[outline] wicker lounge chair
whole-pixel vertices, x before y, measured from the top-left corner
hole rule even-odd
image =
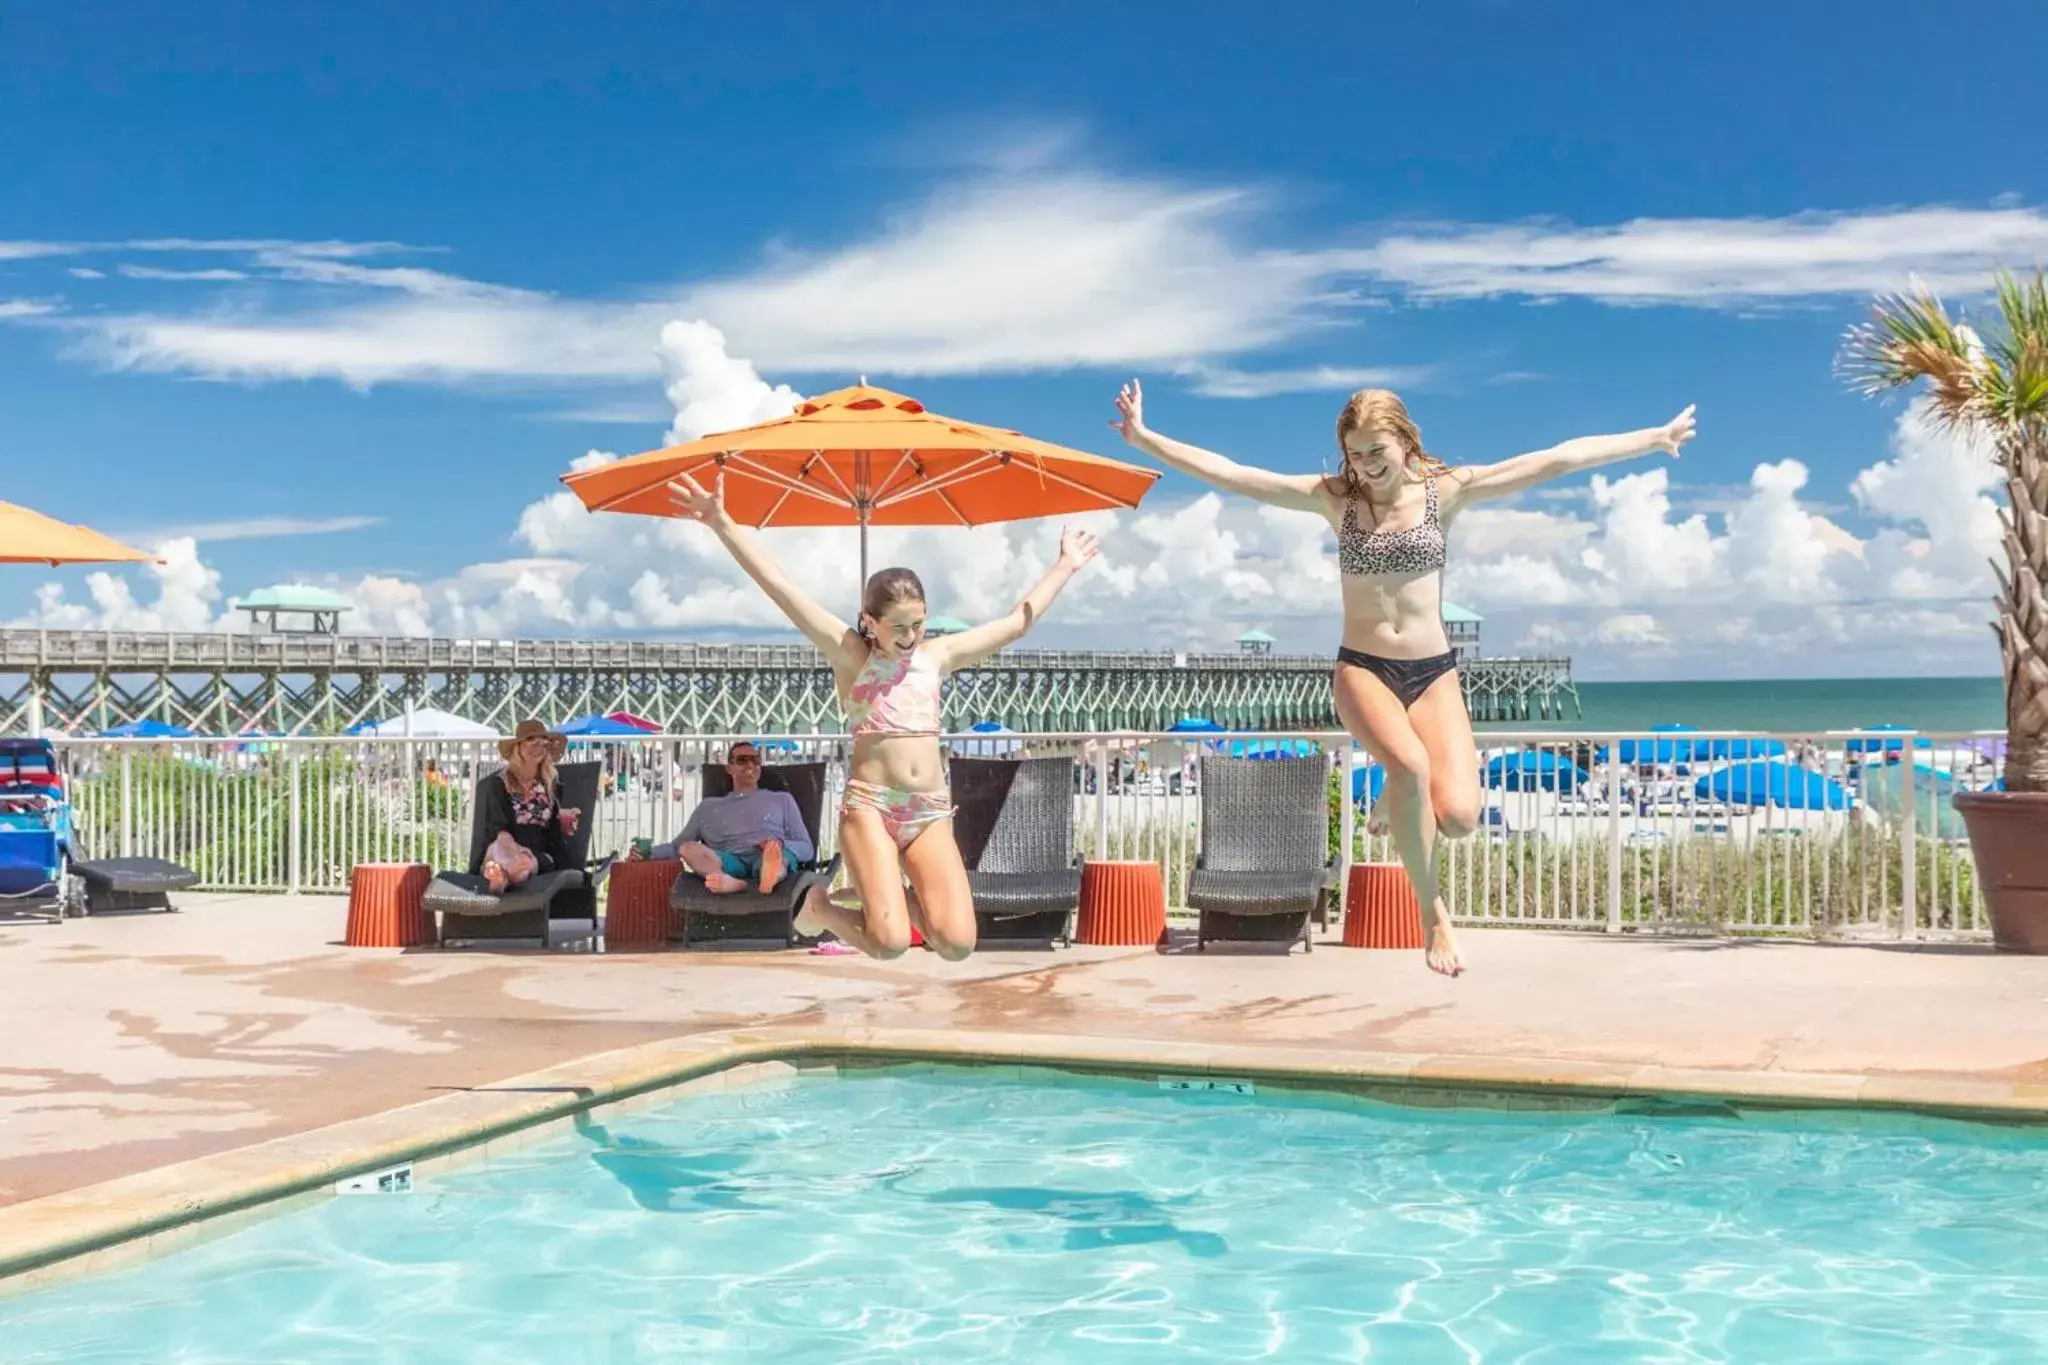
[[[142,910],[175,911],[170,893],[191,888],[200,880],[198,873],[166,860],[154,858],[117,858],[75,863],[73,867],[85,884],[87,913]]]
[[[422,897],[422,907],[439,916],[439,941],[444,948],[450,941],[532,939],[547,947],[551,922],[559,920],[590,921],[593,939],[598,931],[595,880],[610,860],[588,867],[588,850],[596,813],[601,763],[585,762],[558,766],[561,805],[582,811],[575,834],[570,838],[564,866],[537,875],[501,894],[494,894],[479,872],[439,872]],[[502,769],[495,769],[479,780],[475,796],[469,868],[478,868],[490,840],[482,825],[486,784],[500,781]]]
[[[953,826],[969,876],[980,944],[1023,942],[1072,944],[1072,918],[1079,900],[1081,875],[1074,845],[1074,763],[1071,758],[979,759],[955,757],[950,762],[950,782],[956,809]]]
[[[1201,851],[1187,887],[1186,903],[1199,912],[1198,951],[1210,941],[1291,942],[1298,939],[1312,951],[1308,922],[1337,891],[1337,864],[1329,849],[1328,770],[1325,758],[1241,759],[1205,756],[1200,763]]]
[[[676,879],[670,894],[670,904],[678,919],[672,937],[686,948],[704,943],[760,942],[793,947],[797,941],[794,920],[803,895],[816,880],[831,881],[839,861],[836,855],[821,865],[816,861],[799,865],[766,897],[751,889],[725,894],[711,894],[702,879],[686,871]],[[815,845],[821,842],[828,765],[821,763],[764,765],[761,778],[762,789],[786,791],[794,798]],[[725,796],[731,791],[730,778],[723,767],[707,764],[702,770],[704,799]]]

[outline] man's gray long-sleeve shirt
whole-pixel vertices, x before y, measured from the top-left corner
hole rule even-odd
[[[721,852],[745,852],[759,847],[771,839],[779,839],[792,861],[807,862],[815,856],[815,848],[794,798],[785,791],[758,790],[747,793],[735,793],[700,801],[673,842],[655,848],[653,858],[674,858],[683,844],[695,841]]]

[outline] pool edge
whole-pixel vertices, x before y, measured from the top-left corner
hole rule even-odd
[[[276,1212],[272,1205],[319,1198],[339,1180],[396,1166],[449,1159],[571,1120],[577,1114],[765,1064],[919,1061],[1045,1066],[1137,1076],[1180,1074],[1223,1076],[1317,1090],[1395,1086],[1532,1096],[1566,1094],[1582,1100],[1709,1100],[1764,1109],[1827,1108],[2014,1123],[2048,1123],[2048,1085],[1889,1075],[1714,1070],[1508,1056],[1309,1051],[1282,1047],[1230,1046],[1101,1037],[865,1028],[838,1030],[775,1028],[692,1035],[581,1058],[486,1086],[463,1088],[418,1103],[0,1208],[0,1294],[8,1295],[160,1254],[150,1243],[198,1225],[220,1226]]]

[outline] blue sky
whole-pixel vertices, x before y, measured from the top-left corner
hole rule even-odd
[[[1835,5],[1492,3],[1357,6],[632,4],[74,5],[6,17],[0,45],[0,443],[8,499],[154,543],[185,536],[163,573],[10,572],[0,583],[0,618],[56,624],[206,625],[240,592],[286,579],[341,587],[365,604],[358,628],[710,637],[774,624],[692,529],[578,517],[553,482],[579,456],[659,445],[676,415],[665,381],[733,413],[869,375],[949,412],[1116,454],[1104,421],[1118,380],[1144,375],[1155,427],[1254,461],[1304,470],[1327,458],[1344,394],[1376,379],[1405,393],[1433,450],[1458,463],[1660,421],[1696,401],[1702,434],[1664,485],[1577,481],[1461,530],[1451,592],[1487,613],[1490,653],[1566,649],[1590,676],[1992,671],[1983,553],[1990,484],[1969,458],[1845,390],[1829,371],[1838,337],[1875,289],[1921,276],[1966,297],[1991,265],[2048,259],[2048,170],[1998,131],[2047,95],[2041,75],[1982,62],[1984,50],[2048,51],[2048,11],[2035,4],[1864,4],[1850,28]],[[1300,528],[1168,477],[1046,629],[1047,643],[1204,644],[1257,624],[1304,650],[1333,644],[1335,588]],[[903,537],[889,549],[932,571],[937,610],[994,610],[1042,563],[1051,528]],[[853,574],[840,536],[771,540],[821,590]],[[665,323],[708,324],[724,347],[661,350]]]

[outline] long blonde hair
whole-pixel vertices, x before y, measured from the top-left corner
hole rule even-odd
[[[547,790],[551,792],[558,790],[558,773],[551,750],[543,750],[541,758],[527,784],[537,781]],[[521,796],[525,795],[525,787],[518,785],[515,776],[515,767],[518,751],[515,749],[515,758],[507,762],[502,771],[502,779],[508,791]]]
[[[1328,479],[1331,491],[1347,498],[1362,498],[1370,507],[1372,498],[1354,474],[1347,439],[1363,428],[1392,433],[1404,448],[1404,465],[1412,479],[1420,472],[1423,477],[1447,475],[1450,467],[1425,449],[1417,426],[1402,400],[1389,389],[1361,389],[1353,394],[1336,419],[1339,471]]]

